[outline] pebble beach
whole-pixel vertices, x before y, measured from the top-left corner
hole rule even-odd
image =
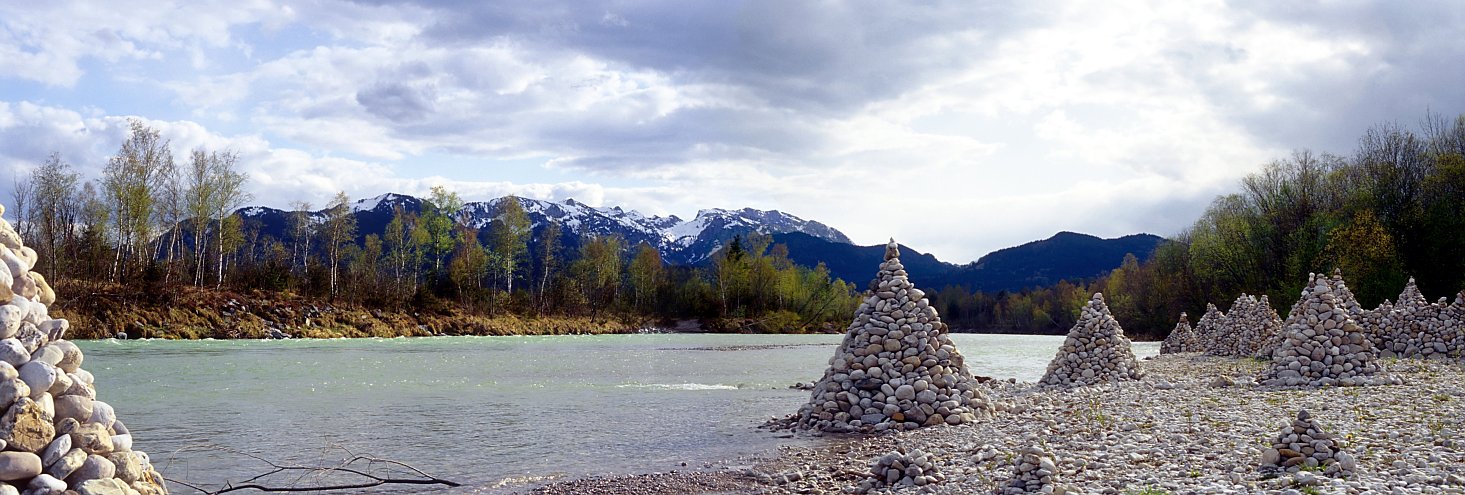
[[[1458,361],[1383,359],[1388,371],[1401,379],[1402,385],[1289,389],[1261,386],[1254,380],[1268,364],[1260,360],[1185,353],[1164,355],[1141,361],[1146,374],[1142,380],[1071,389],[1049,389],[1032,382],[986,381],[987,393],[1003,409],[988,420],[874,435],[798,433],[816,438],[808,446],[788,447],[760,459],[737,459],[690,472],[576,480],[542,487],[535,493],[853,493],[871,477],[871,463],[892,451],[922,451],[945,480],[938,484],[875,489],[876,493],[996,493],[1015,476],[1025,449],[1035,445],[1052,457],[1056,470],[1051,493],[1069,494],[1254,493],[1465,493],[1465,452],[1460,435],[1465,429],[1465,369]],[[1319,469],[1277,474],[1261,470],[1264,455],[1278,435],[1292,426],[1300,410],[1307,410],[1319,428],[1332,434],[1355,464],[1352,477],[1329,477]]]

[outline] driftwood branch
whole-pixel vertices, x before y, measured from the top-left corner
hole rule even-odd
[[[447,487],[459,487],[459,483],[435,477],[407,463],[360,454],[341,448],[348,456],[336,465],[311,466],[282,464],[258,455],[219,446],[200,446],[209,450],[223,451],[250,458],[269,467],[261,474],[236,482],[225,481],[222,487],[211,488],[195,483],[165,477],[170,482],[195,490],[204,495],[217,495],[234,492],[253,491],[272,493],[293,493],[356,490],[387,485],[437,485]]]

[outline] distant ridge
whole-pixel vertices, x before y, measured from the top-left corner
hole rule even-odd
[[[583,236],[620,235],[630,247],[644,242],[658,249],[667,264],[693,266],[710,263],[712,255],[736,236],[746,237],[754,232],[771,235],[775,243],[786,244],[792,262],[811,267],[824,263],[833,276],[855,283],[860,290],[868,280],[868,267],[881,263],[885,245],[857,246],[843,233],[828,225],[775,210],[739,209],[703,209],[691,221],[674,216],[650,216],[618,207],[593,207],[569,198],[563,202],[517,198],[534,226],[533,245],[541,242],[545,227],[552,221],[561,224],[561,245],[573,251]],[[1119,266],[1126,254],[1133,254],[1143,262],[1164,239],[1150,234],[1137,234],[1111,239],[1064,231],[1049,238],[995,251],[965,266],[946,262],[908,246],[902,246],[904,267],[920,285],[936,290],[949,285],[971,290],[995,291],[1050,286],[1061,280],[1073,281],[1096,278]],[[396,209],[420,215],[424,200],[408,195],[389,193],[352,202],[360,240],[371,234],[381,235]],[[280,239],[288,238],[290,212],[260,205],[238,209],[244,221],[264,234]],[[481,239],[486,242],[489,224],[499,215],[505,197],[464,204],[461,215],[462,222],[480,231]],[[324,209],[310,213],[318,222],[324,218]]]
[[[1063,231],[1049,238],[995,251],[946,275],[939,283],[959,286],[974,290],[993,291],[1049,286],[1063,280],[1092,279],[1118,267],[1126,254],[1134,254],[1141,263],[1148,259],[1158,245],[1164,241],[1163,237],[1142,233],[1107,239],[1085,234]]]
[[[903,261],[907,271],[916,282],[935,291],[948,285],[962,287],[967,290],[998,291],[1050,286],[1062,280],[1076,281],[1096,278],[1118,267],[1126,254],[1133,254],[1141,261],[1147,260],[1154,250],[1165,239],[1151,234],[1136,234],[1110,239],[1070,232],[1061,232],[1049,238],[995,251],[970,264],[960,265],[943,262],[933,256],[902,245]],[[823,261],[832,274],[864,286],[865,266],[878,262],[883,254],[883,245],[863,246],[833,244],[796,232],[773,235],[775,242],[787,244],[793,262],[811,266]]]
[[[701,209],[692,220],[684,220],[676,216],[649,216],[619,207],[593,207],[571,199],[561,202],[516,198],[533,225],[535,243],[540,239],[544,229],[552,221],[561,224],[562,244],[570,248],[577,246],[581,236],[621,235],[630,247],[645,242],[657,248],[669,264],[694,265],[704,262],[732,238],[756,232],[768,234],[799,232],[833,243],[851,243],[845,234],[827,225],[778,211],[747,208],[737,210]],[[381,235],[397,207],[406,213],[421,214],[424,200],[408,195],[388,193],[352,202],[352,207],[358,226],[360,239],[372,234]],[[254,222],[263,233],[281,239],[287,238],[290,212],[269,207],[253,206],[237,210],[245,222]],[[499,214],[504,197],[486,201],[465,203],[460,213],[461,220],[487,238],[487,228]],[[325,215],[324,209],[311,212],[312,217],[320,221]]]

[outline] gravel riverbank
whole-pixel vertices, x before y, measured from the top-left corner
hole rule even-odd
[[[1056,458],[1058,493],[1109,494],[1216,493],[1465,493],[1465,369],[1458,363],[1412,360],[1385,360],[1388,370],[1403,379],[1404,385],[1329,388],[1302,390],[1259,387],[1253,381],[1265,364],[1257,360],[1202,356],[1191,353],[1165,355],[1143,361],[1144,380],[1065,391],[1043,390],[1033,383],[989,382],[991,397],[1003,408],[994,419],[956,426],[943,426],[875,436],[827,435],[807,446],[786,448],[752,465],[731,463],[702,471],[570,481],[539,488],[539,493],[841,493],[851,491],[868,477],[869,461],[895,449],[919,449],[929,454],[946,480],[941,485],[902,488],[898,493],[991,493],[1014,476],[1015,462],[1024,448],[1034,444]],[[1356,463],[1355,476],[1340,479],[1323,476],[1321,470],[1271,476],[1258,471],[1264,452],[1283,429],[1290,427],[1302,408],[1308,411],[1320,429],[1337,437]]]

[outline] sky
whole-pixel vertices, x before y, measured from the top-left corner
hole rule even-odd
[[[1193,222],[1217,195],[1237,191],[1240,178],[1298,150],[1351,154],[1365,129],[1384,122],[1413,128],[1428,111],[1454,117],[1465,110],[1465,2],[1112,1],[750,2],[129,0],[89,1],[0,2],[0,203],[12,203],[12,185],[54,153],[93,180],[126,137],[128,119],[139,119],[164,134],[180,161],[192,149],[237,152],[255,204],[284,208],[298,200],[322,207],[339,190],[357,199],[392,192],[419,195],[440,184],[474,202],[509,194],[690,218],[703,207],[776,209],[833,226],[865,246],[890,238],[957,264],[1065,230],[1112,237],[1141,232],[1172,236]]]

